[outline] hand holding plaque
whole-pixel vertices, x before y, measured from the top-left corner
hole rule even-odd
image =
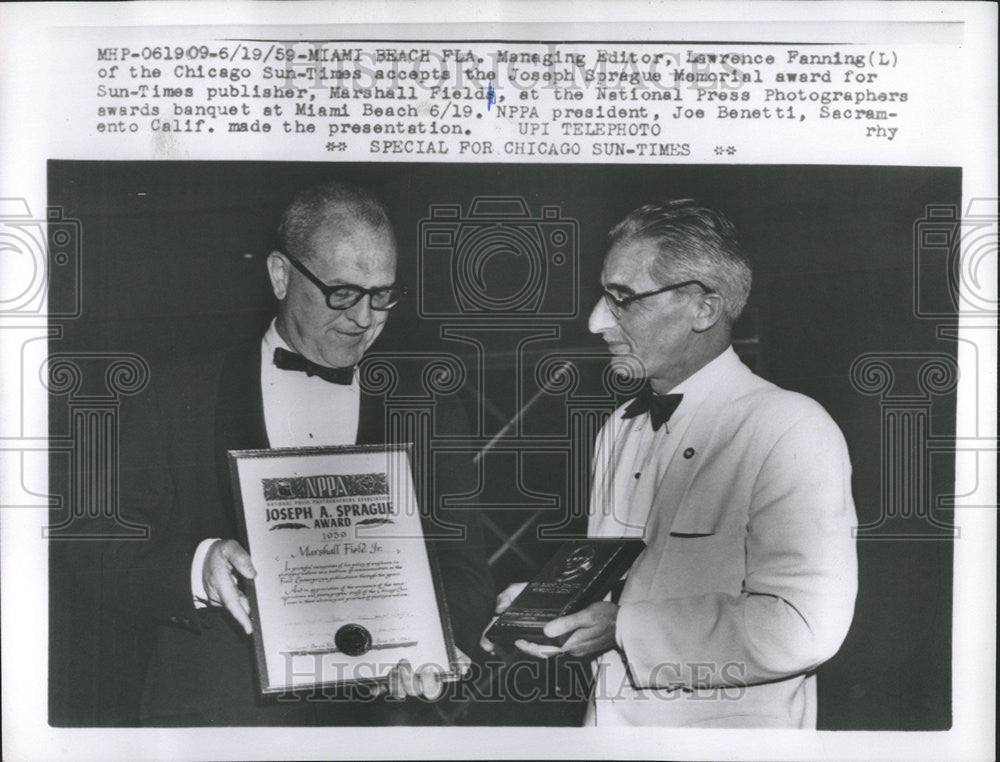
[[[556,652],[568,643],[577,629],[600,628],[607,623],[597,621],[608,612],[586,609],[601,600],[629,568],[644,546],[642,540],[631,538],[603,538],[564,542],[552,558],[501,613],[483,635],[487,642],[511,645],[522,641],[534,647],[521,647],[527,652],[537,656],[546,656]],[[564,618],[558,634],[546,635],[545,626],[558,618]],[[581,639],[570,643],[570,651],[575,653]]]

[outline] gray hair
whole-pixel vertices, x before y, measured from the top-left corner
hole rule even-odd
[[[665,201],[640,207],[632,212],[609,232],[609,247],[627,239],[643,239],[657,244],[657,254],[650,268],[650,275],[662,285],[666,285],[672,280],[699,280],[724,298],[726,316],[730,324],[738,318],[745,306],[751,287],[752,273],[749,259],[738,241],[733,223],[722,212],[701,206],[691,199]]]
[[[298,193],[286,209],[281,219],[277,232],[277,247],[284,253],[297,259],[308,259],[311,253],[310,240],[313,233],[322,225],[330,225],[345,232],[354,230],[363,225],[373,230],[388,228],[391,234],[391,225],[385,205],[370,192],[360,186],[348,182],[333,180],[309,188]]]

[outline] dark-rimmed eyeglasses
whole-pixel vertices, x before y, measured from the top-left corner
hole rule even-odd
[[[706,293],[714,293],[714,291],[699,280],[688,280],[645,292],[618,297],[606,289],[602,289],[602,295],[609,310],[616,319],[632,304],[640,300],[670,291],[692,285],[697,285]]]
[[[302,263],[293,257],[286,255],[291,264],[318,288],[324,295],[328,307],[333,310],[346,310],[351,308],[363,299],[366,295],[370,297],[370,305],[372,310],[383,311],[391,309],[407,294],[408,290],[405,286],[394,286],[371,288],[366,288],[351,284],[326,285]]]

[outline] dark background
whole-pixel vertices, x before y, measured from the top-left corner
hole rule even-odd
[[[559,336],[528,356],[572,348],[600,354],[604,344],[586,331],[586,317],[593,304],[607,231],[629,211],[655,199],[693,197],[730,215],[754,261],[755,280],[747,318],[740,326],[741,356],[765,378],[818,400],[843,429],[851,453],[855,499],[861,524],[875,521],[882,512],[879,399],[853,390],[847,371],[861,353],[893,351],[955,353],[954,343],[936,338],[939,321],[914,317],[914,226],[930,204],[960,204],[960,170],[943,168],[748,166],[325,164],[180,162],[52,162],[49,166],[49,203],[81,222],[82,316],[52,323],[63,331],[50,345],[51,352],[128,351],[150,358],[154,374],[158,357],[226,344],[264,330],[272,305],[264,263],[281,210],[298,189],[329,177],[353,180],[374,190],[388,205],[400,245],[400,281],[417,285],[418,225],[431,204],[454,203],[466,210],[475,196],[521,196],[535,217],[543,206],[560,206],[562,217],[577,220],[581,304],[577,316],[539,319],[536,324],[558,325]],[[952,542],[946,539],[889,539],[875,533],[859,542],[860,588],[854,624],[839,654],[820,668],[820,727],[836,729],[942,729],[950,727]],[[129,724],[132,695],[112,673],[141,672],[141,658],[129,653],[129,632],[92,609],[73,589],[71,570],[53,568],[50,583],[50,721],[56,725]],[[582,696],[555,702],[503,702],[468,706],[450,721],[477,724],[576,724],[582,713]],[[442,321],[418,320],[415,298],[397,308],[376,348],[463,350],[438,336]],[[517,542],[522,553],[502,552],[492,565],[498,589],[527,575],[545,551],[531,527]],[[484,434],[493,434],[518,407],[502,386],[485,383]],[[934,397],[930,430],[935,437],[954,433],[954,393]],[[515,284],[524,262],[509,257],[495,262],[485,274],[501,292]],[[501,341],[487,350],[484,378],[508,375],[516,359]],[[529,488],[556,493],[566,489],[541,459],[523,475]],[[920,287],[947,305],[948,272],[923,268]],[[936,493],[951,492],[953,462],[937,457],[931,485]],[[507,510],[488,515],[508,535],[532,513]],[[53,270],[50,300],[68,299],[75,288],[72,278]],[[66,434],[66,401],[53,398],[50,427],[54,436]],[[549,404],[534,411],[539,421],[557,413]],[[435,283],[450,283],[449,272],[432,273]],[[60,457],[53,455],[54,484],[59,484]],[[916,521],[911,531],[927,535],[925,523]],[[487,533],[493,551],[500,537]]]

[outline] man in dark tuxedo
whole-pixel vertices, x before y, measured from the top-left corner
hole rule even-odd
[[[258,697],[252,666],[251,619],[240,581],[254,577],[253,559],[238,541],[226,451],[272,447],[373,444],[387,441],[383,400],[363,390],[357,365],[382,331],[402,292],[396,282],[396,241],[384,206],[368,192],[350,184],[331,182],[299,193],[285,212],[278,231],[279,246],[266,260],[278,312],[261,340],[228,350],[175,360],[153,369],[151,384],[122,419],[121,518],[150,528],[149,539],[138,542],[109,541],[86,547],[90,562],[81,565],[81,580],[101,604],[154,624],[155,634],[141,700],[140,719],[147,724],[172,725],[369,724],[399,722],[402,702],[364,701],[362,695],[312,696],[310,700],[266,701]],[[463,537],[434,540],[457,646],[471,654],[489,616],[493,589],[482,546],[481,524],[475,511],[451,511],[446,517],[433,508],[429,514],[461,528]],[[389,692],[394,697],[440,694],[441,684],[434,673],[416,674],[402,661],[390,675]],[[436,470],[435,497],[470,491],[471,464],[454,462]],[[435,407],[435,430],[460,434],[467,427],[463,406],[453,397],[441,397]],[[435,523],[425,515],[425,530]]]

